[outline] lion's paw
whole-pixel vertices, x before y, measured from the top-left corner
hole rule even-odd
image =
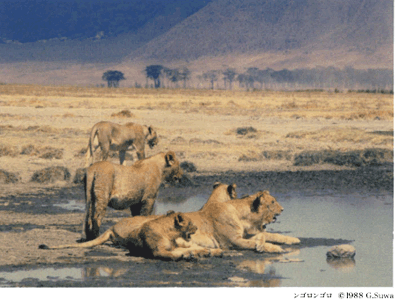
[[[194,256],[199,257],[209,257],[211,256],[211,252],[210,249],[205,249],[197,251],[191,256],[196,257]]]
[[[222,257],[223,255],[223,250],[221,249],[210,249],[211,255],[213,257]]]
[[[291,245],[296,244],[300,244],[301,240],[300,242],[300,239],[293,237],[289,237],[285,242],[285,244]]]
[[[175,242],[178,247],[185,248],[190,248],[192,245],[192,243],[187,241],[182,238],[177,238],[175,241]]]
[[[269,243],[256,243],[256,251],[262,253],[266,252],[269,253],[283,253],[285,252],[280,246],[271,244]]]

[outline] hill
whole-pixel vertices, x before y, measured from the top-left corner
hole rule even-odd
[[[352,65],[365,68],[370,65],[381,67],[392,67],[393,45],[393,0],[336,0],[332,1],[318,0],[295,1],[291,0],[218,0],[211,3],[173,28],[163,35],[159,36],[132,53],[131,58],[138,60],[156,60],[162,62],[168,62],[180,60],[197,60],[203,57],[224,57],[229,55],[240,56],[239,60],[249,57],[257,61],[265,53],[264,61],[272,61],[271,55],[282,60],[292,61],[291,55],[301,61],[294,64],[300,67],[312,60],[318,64],[332,63],[338,61],[339,66]],[[325,57],[330,57],[329,62],[325,62]],[[321,60],[317,62],[316,56],[320,56]]]
[[[0,24],[0,36],[3,42],[0,46],[0,82],[54,84],[76,84],[89,85],[101,83],[101,74],[108,69],[117,69],[124,72],[127,79],[121,85],[132,86],[136,82],[143,84],[146,80],[142,70],[149,64],[162,64],[170,68],[187,67],[192,71],[192,77],[212,69],[234,68],[240,73],[251,67],[281,69],[312,68],[323,67],[367,69],[393,69],[393,0],[387,0],[222,0],[172,1],[150,0],[143,1],[109,0],[60,0],[35,2],[23,0],[0,0],[0,17],[6,16],[5,3],[39,3],[39,6],[26,6],[19,17],[17,10]],[[25,18],[18,30],[11,30],[13,24]],[[35,27],[32,22],[40,18],[44,20]],[[34,12],[34,17],[26,15],[26,11]],[[64,4],[57,6],[51,6],[51,2]],[[55,22],[56,15],[59,21]]]

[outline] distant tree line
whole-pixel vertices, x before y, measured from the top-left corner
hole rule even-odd
[[[242,89],[251,90],[255,89],[262,90],[266,89],[277,90],[325,89],[343,90],[382,91],[393,91],[393,70],[385,69],[356,69],[349,67],[342,69],[331,67],[319,67],[310,69],[276,70],[270,68],[262,69],[251,67],[245,71],[240,73],[233,68],[226,68],[223,70],[210,70],[197,75],[192,80],[192,73],[187,67],[177,68],[169,68],[162,65],[148,65],[143,71],[146,78],[146,87],[161,88],[197,88],[220,89]],[[119,87],[119,80],[125,80],[123,73],[116,71],[107,71],[103,76],[103,80],[108,81],[108,87]],[[142,87],[136,81],[135,87]]]
[[[217,88],[232,89],[234,82],[240,88],[251,89],[336,89],[334,88],[350,90],[356,89],[387,90],[393,90],[393,70],[385,69],[372,69],[362,70],[349,67],[343,69],[339,69],[332,67],[325,68],[321,67],[310,69],[301,69],[287,70],[289,69],[276,70],[269,68],[262,70],[258,68],[252,67],[241,73],[237,73],[235,69],[231,68],[224,70],[213,70],[205,72],[197,77],[198,79],[209,83],[208,88],[214,89],[216,81],[222,80],[222,84]]]
[[[191,72],[187,67],[170,69],[170,68],[160,65],[150,65],[145,68],[144,72],[146,75],[147,83],[147,87],[149,86],[148,82],[148,78],[154,81],[153,88],[168,87],[172,87],[179,88],[180,82],[182,82],[182,87],[187,89],[187,82],[190,78]]]

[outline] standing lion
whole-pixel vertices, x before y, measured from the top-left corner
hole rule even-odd
[[[151,125],[149,127],[130,122],[122,125],[106,121],[102,121],[97,123],[92,127],[89,140],[87,153],[86,154],[86,167],[93,163],[93,154],[99,146],[101,149],[101,160],[104,161],[108,158],[110,150],[115,151],[119,151],[119,155],[120,165],[124,164],[126,151],[131,145],[136,151],[138,160],[145,158],[145,141],[151,149],[158,143],[158,138],[156,132]],[[96,137],[99,144],[94,147],[94,141]]]

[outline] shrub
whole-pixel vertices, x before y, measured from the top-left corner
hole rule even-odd
[[[71,175],[67,168],[59,166],[55,166],[57,167],[51,167],[40,170],[35,172],[31,178],[32,183],[33,182],[42,183],[53,183],[57,181],[67,181],[69,180]]]
[[[130,118],[135,117],[134,114],[131,113],[130,110],[126,110],[128,109],[124,110],[123,110],[117,113],[115,113],[111,114],[111,117],[122,118]]]
[[[3,184],[15,183],[19,181],[21,179],[16,175],[18,174],[8,172],[4,170],[0,170],[0,183]]]
[[[250,133],[256,133],[257,131],[256,129],[250,126],[251,127],[240,127],[236,129],[236,133],[239,135],[246,135]]]

